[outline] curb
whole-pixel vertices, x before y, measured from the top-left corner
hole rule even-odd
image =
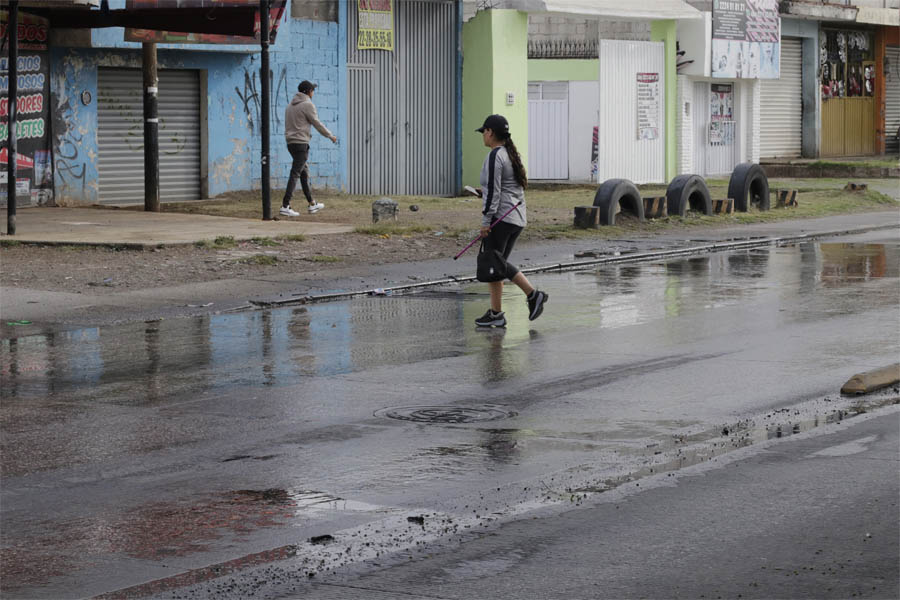
[[[857,374],[850,378],[841,389],[841,394],[848,395],[860,395],[865,394],[900,383],[900,363],[897,363],[875,370]]]
[[[698,254],[783,244],[826,237],[858,234],[873,231],[897,228],[896,223],[889,224],[778,237],[756,239],[741,241],[716,243],[677,249],[638,253],[532,267],[520,269],[525,274],[548,272],[561,272],[579,270],[598,265],[647,261],[678,256]],[[408,291],[457,283],[468,283],[476,281],[475,276],[447,276],[443,279],[391,287],[310,295],[297,294],[295,298],[280,300],[249,300],[252,305],[263,308],[302,304],[311,304],[367,296],[387,296]]]

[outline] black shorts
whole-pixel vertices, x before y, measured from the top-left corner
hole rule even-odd
[[[511,279],[519,273],[519,269],[507,261],[518,237],[522,231],[522,227],[502,221],[492,228],[488,236],[483,239],[482,247],[483,251],[479,252],[479,261],[483,260],[484,252],[497,251],[494,260],[498,263],[497,276],[486,280],[494,280]]]

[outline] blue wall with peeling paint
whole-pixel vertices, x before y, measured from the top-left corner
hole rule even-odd
[[[309,164],[313,187],[345,188],[347,179],[346,153],[341,151],[346,126],[342,106],[346,106],[345,56],[346,32],[338,23],[295,19],[288,16],[280,25],[276,41],[270,48],[270,66],[272,73],[270,164],[273,189],[284,188],[289,174],[291,161],[284,142],[284,112],[302,79],[308,79],[319,84],[314,99],[322,123],[342,139],[337,147],[313,130]],[[207,74],[208,154],[207,158],[208,188],[211,197],[225,192],[260,188],[260,60],[258,47],[160,44],[158,48],[159,68],[197,69]],[[99,66],[141,68],[140,44],[124,41],[122,28],[93,30],[91,48],[53,47],[51,57],[51,92],[54,111],[53,129],[55,160],[56,199],[59,204],[71,205],[96,203],[99,197],[98,180],[97,101],[85,105],[80,101],[83,90],[97,98],[97,73]],[[273,205],[281,198],[273,193]],[[124,6],[124,0],[110,4]]]

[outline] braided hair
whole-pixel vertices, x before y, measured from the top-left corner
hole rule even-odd
[[[499,140],[503,142],[506,148],[512,164],[514,176],[518,184],[524,189],[527,187],[527,177],[526,170],[522,162],[521,157],[509,133],[507,132],[497,131],[493,133]]]

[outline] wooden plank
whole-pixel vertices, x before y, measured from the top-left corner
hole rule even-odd
[[[656,197],[643,197],[645,218],[667,218],[667,200],[665,196],[660,196]]]
[[[599,228],[600,224],[600,211],[599,207],[591,206],[580,206],[574,208],[574,226],[578,228],[590,229],[591,228]]]
[[[713,214],[734,214],[734,199],[713,199],[712,204]]]

